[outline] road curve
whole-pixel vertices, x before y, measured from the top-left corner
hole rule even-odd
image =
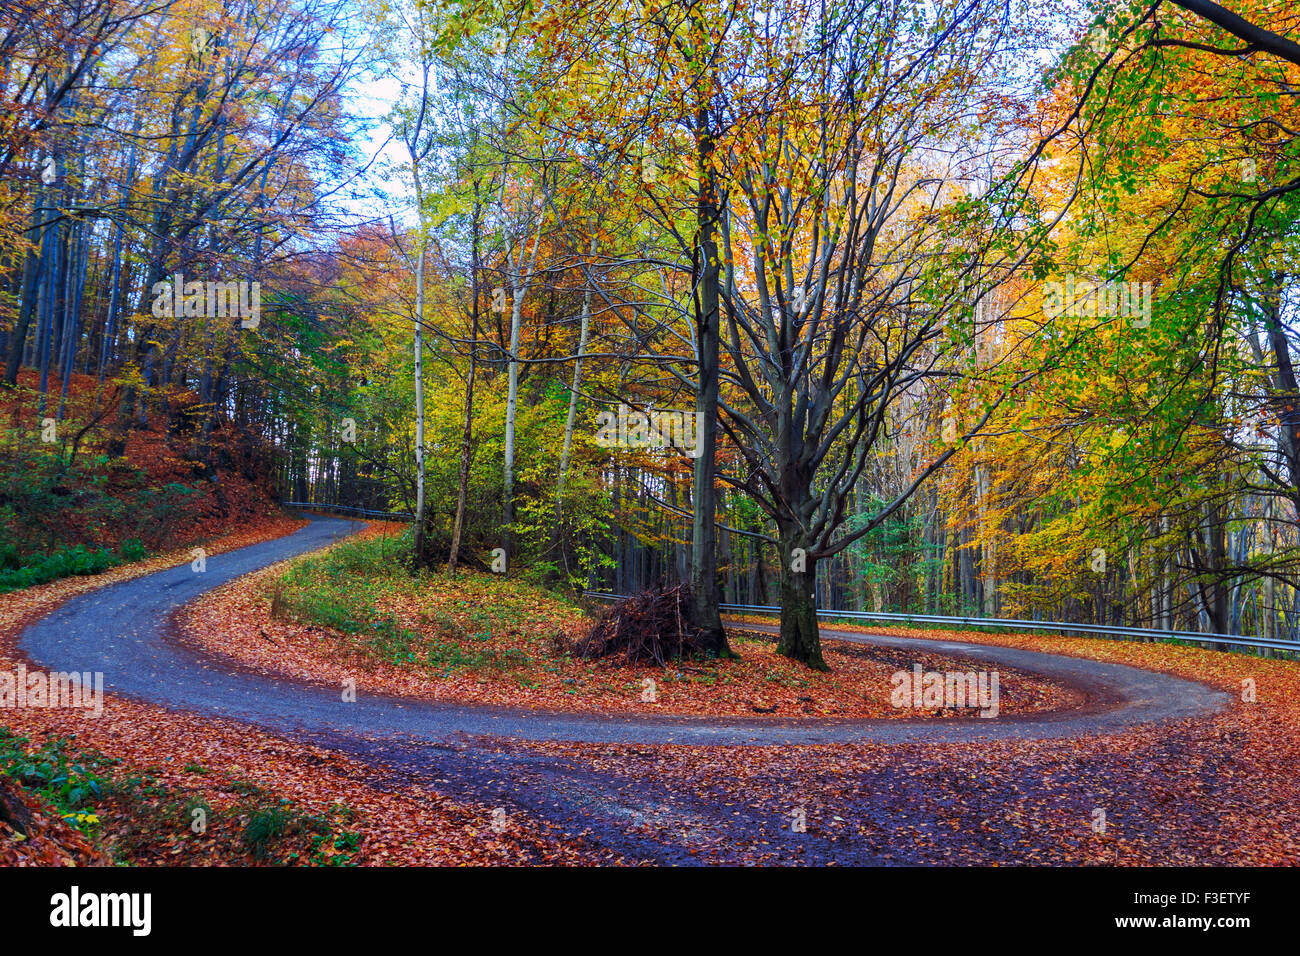
[[[327,545],[360,527],[355,521],[321,517],[292,535],[208,558],[201,574],[184,565],[106,587],[74,598],[23,631],[18,645],[34,665],[52,671],[103,671],[107,691],[166,707],[242,721],[277,731],[312,736],[413,737],[423,741],[445,742],[481,735],[604,743],[707,745],[779,745],[872,742],[888,743],[1070,738],[1083,734],[1117,732],[1143,723],[1211,714],[1228,706],[1228,695],[1197,682],[1127,666],[1019,649],[953,641],[918,640],[822,629],[823,638],[958,655],[1050,677],[1087,692],[1089,704],[1081,710],[981,719],[942,720],[742,719],[603,716],[419,701],[404,698],[359,694],[356,702],[343,702],[340,688],[270,677],[232,667],[228,662],[183,647],[168,635],[170,614],[203,593],[240,576]]]

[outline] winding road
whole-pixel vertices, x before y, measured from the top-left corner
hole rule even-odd
[[[204,573],[183,565],[77,596],[23,631],[19,646],[35,665],[54,671],[103,671],[106,690],[160,706],[241,721],[344,751],[440,790],[480,800],[500,799],[552,821],[581,818],[587,836],[617,851],[666,862],[684,859],[682,848],[630,834],[628,819],[642,817],[665,799],[666,784],[646,780],[642,786],[565,766],[522,748],[502,747],[502,739],[624,745],[658,744],[760,746],[847,743],[907,744],[996,740],[1048,740],[1122,731],[1142,724],[1212,714],[1227,706],[1228,696],[1201,683],[1121,665],[991,645],[917,640],[823,629],[823,638],[955,654],[1045,676],[1084,691],[1088,702],[1081,710],[958,720],[858,720],[613,717],[441,703],[363,694],[346,703],[337,687],[267,677],[183,646],[169,635],[171,613],[212,588],[280,561],[326,546],[360,527],[356,522],[319,517],[293,535],[207,558]],[[845,849],[825,846],[830,859],[843,861]],[[869,851],[848,858],[855,862],[878,862]],[[744,821],[714,820],[714,825],[744,825]],[[698,815],[711,815],[701,802]],[[799,860],[811,862],[805,847]]]

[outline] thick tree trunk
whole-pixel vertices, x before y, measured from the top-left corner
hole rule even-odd
[[[1229,565],[1229,559],[1226,536],[1226,522],[1223,517],[1222,508],[1217,505],[1211,505],[1207,508],[1209,515],[1209,526],[1207,530],[1210,541],[1211,558],[1215,576],[1213,581],[1212,624],[1214,632],[1222,634],[1229,631],[1230,592],[1225,575]]]
[[[792,534],[783,533],[781,549],[781,631],[777,649],[779,654],[802,663],[814,670],[828,671],[822,655],[816,611],[815,584],[816,580],[815,563],[807,554],[803,541]]]
[[[960,533],[960,548],[958,554],[958,559],[960,575],[961,613],[966,614],[977,613],[973,554],[970,544],[970,532],[964,528]]]

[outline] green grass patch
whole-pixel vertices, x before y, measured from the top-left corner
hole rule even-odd
[[[412,571],[406,563],[410,537],[396,538],[371,537],[346,541],[325,552],[300,558],[268,586],[274,614],[327,628],[343,636],[341,649],[370,660],[424,669],[434,673],[516,674],[553,655],[549,647],[555,628],[549,622],[573,621],[581,613],[574,605],[541,588],[501,576],[467,572]]]

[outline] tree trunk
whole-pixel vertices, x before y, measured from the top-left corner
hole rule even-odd
[[[975,468],[975,477],[980,535],[980,567],[983,604],[982,613],[985,618],[996,618],[996,565],[994,537],[995,529],[989,526],[988,509],[988,499],[990,492],[990,484],[988,468],[982,465]]]
[[[576,420],[582,374],[584,353],[589,327],[592,293],[592,286],[589,278],[585,285],[576,360],[574,366],[570,397],[557,482],[555,523],[557,536],[562,518],[562,506],[565,481],[570,460],[572,439]],[[594,234],[590,239],[589,256],[594,257],[598,245]]]
[[[1272,564],[1272,557],[1276,550],[1276,539],[1272,521],[1272,500],[1268,499],[1265,504],[1263,538],[1269,558],[1268,563],[1268,572],[1263,581],[1263,606],[1261,610],[1260,631],[1261,637],[1267,640],[1275,640],[1276,630],[1276,588]]]
[[[423,233],[423,211],[419,172],[416,158],[413,151],[412,161],[417,201],[420,209],[421,231],[418,242],[418,258],[416,270],[416,296],[414,326],[414,380],[416,427],[416,505],[413,550],[413,563],[417,568],[426,564],[425,543],[426,504],[425,497],[425,456],[424,433],[425,415],[423,381],[423,348],[422,323],[424,312],[424,287],[425,241]]]
[[[448,562],[448,571],[456,570],[464,525],[471,458],[474,392],[475,385],[479,298],[479,243],[480,207],[477,201],[474,206],[472,243],[471,280],[472,306],[470,311],[471,329],[469,348],[469,366],[466,385],[466,394],[459,467],[457,503]]]
[[[712,168],[713,142],[706,108],[700,108],[696,120],[697,164],[699,183],[697,210],[699,238],[697,271],[700,276],[697,320],[698,376],[696,409],[698,418],[696,438],[698,454],[695,459],[692,501],[693,508],[691,586],[693,620],[702,630],[702,645],[712,653],[723,657],[731,654],[721,620],[716,560],[716,443],[719,394],[720,296],[720,267],[717,240],[719,214],[716,178]]]
[[[520,342],[521,313],[524,291],[516,275],[516,285],[513,291],[510,330],[508,366],[508,391],[505,415],[502,524],[501,533],[501,546],[509,556],[511,548],[511,532],[514,519],[514,476],[515,440],[518,394],[518,353]]]
[[[777,649],[779,654],[802,663],[812,669],[822,671],[829,670],[822,656],[816,611],[815,584],[815,561],[809,556],[802,540],[794,534],[783,530],[781,549],[781,630]]]
[[[28,337],[31,320],[36,311],[34,301],[36,297],[37,281],[41,271],[40,252],[35,253],[29,250],[25,256],[21,293],[22,303],[8,346],[8,353],[3,382],[10,387],[16,384]],[[32,225],[28,232],[28,239],[40,250],[44,249],[43,231],[37,229],[46,194],[45,190],[40,190],[36,202],[37,209],[33,213]]]

